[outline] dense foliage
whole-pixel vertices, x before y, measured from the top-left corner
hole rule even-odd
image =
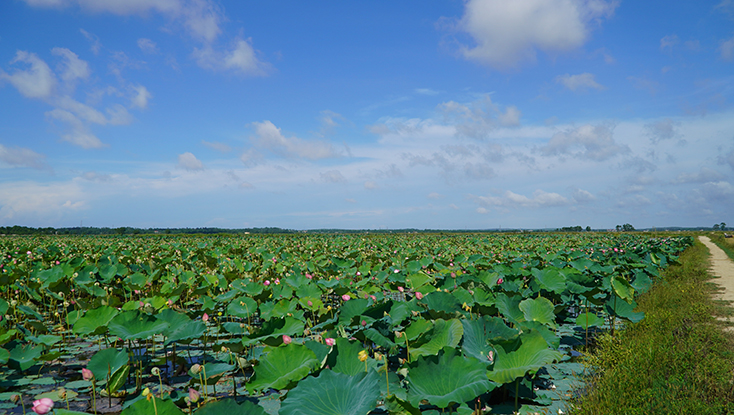
[[[691,242],[691,238],[648,238],[638,234],[510,235],[270,235],[175,237],[7,237],[0,239],[1,294],[0,361],[8,365],[0,376],[1,398],[30,394],[54,399],[90,402],[95,411],[100,392],[108,405],[116,395],[129,413],[175,414],[201,407],[202,414],[228,404],[233,414],[306,414],[429,413],[446,410],[469,414],[490,406],[494,414],[522,405],[524,411],[560,407],[572,386],[567,377],[581,368],[573,359],[573,348],[585,343],[589,332],[601,327],[613,329],[619,321],[640,321],[644,314],[636,311],[635,295],[649,289],[654,278]],[[244,403],[220,399],[226,396],[247,397]],[[44,389],[27,391],[29,384],[46,385]],[[82,367],[94,376],[82,376]]]

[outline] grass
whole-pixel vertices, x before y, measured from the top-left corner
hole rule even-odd
[[[731,310],[711,299],[716,286],[708,282],[708,250],[697,240],[695,244],[681,255],[679,264],[669,267],[649,292],[639,297],[639,309],[647,314],[642,322],[630,325],[613,336],[608,334],[602,336],[586,362],[595,374],[587,381],[589,386],[586,396],[574,403],[573,415],[696,414],[734,414],[734,341],[715,316],[729,314]]]
[[[734,238],[724,238],[722,233],[718,233],[712,233],[714,234],[708,235],[712,241],[718,246],[734,261]]]

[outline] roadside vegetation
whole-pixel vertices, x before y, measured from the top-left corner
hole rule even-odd
[[[708,235],[712,241],[718,246],[734,261],[734,238],[726,238],[720,233],[713,233]]]
[[[724,324],[715,318],[732,312],[727,306],[711,299],[716,287],[709,282],[707,249],[698,241],[681,255],[679,262],[666,269],[652,289],[639,298],[639,310],[645,312],[645,319],[615,333],[602,335],[594,346],[586,362],[594,375],[588,380],[582,398],[575,402],[573,414],[615,415],[656,414],[734,414],[734,344],[731,333],[724,330]],[[728,253],[732,256],[731,244]]]

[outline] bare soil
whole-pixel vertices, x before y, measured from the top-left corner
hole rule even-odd
[[[716,299],[729,303],[730,305],[734,305],[734,263],[726,254],[726,253],[717,246],[707,236],[699,236],[699,240],[709,249],[711,255],[710,262],[711,260],[710,272],[714,278],[712,281],[720,287],[720,291],[716,295]],[[734,317],[730,317],[726,318],[722,317],[722,319],[734,324]],[[734,327],[729,327],[729,330],[734,330]]]

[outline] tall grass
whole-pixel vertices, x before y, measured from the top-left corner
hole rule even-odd
[[[708,280],[708,250],[698,241],[681,255],[680,264],[669,267],[650,291],[639,298],[639,308],[647,314],[641,323],[630,325],[613,336],[606,334],[599,339],[598,346],[590,355],[587,361],[593,375],[587,380],[589,385],[586,395],[574,403],[573,414],[613,415],[656,414],[734,414],[734,342],[731,334],[724,332],[722,325],[714,316],[729,314],[729,309],[711,299],[715,288]]]
[[[718,233],[713,233],[715,234],[708,235],[712,241],[724,251],[730,258],[734,260],[734,238],[729,238],[731,239],[724,238],[722,234]]]

